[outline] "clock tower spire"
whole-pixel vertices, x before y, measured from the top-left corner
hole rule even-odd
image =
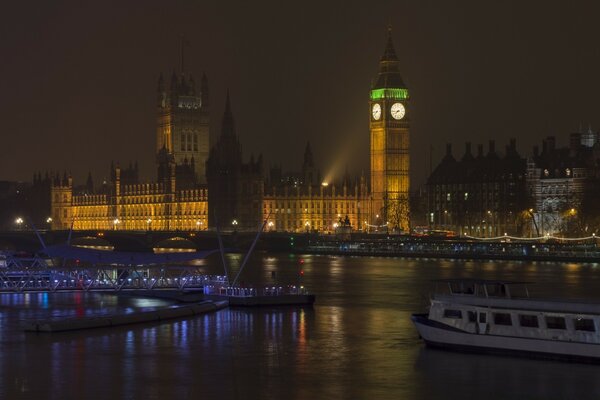
[[[369,104],[370,124],[371,191],[370,211],[371,223],[379,226],[387,224],[388,228],[410,231],[409,186],[409,149],[410,139],[409,134],[410,122],[409,99],[408,89],[404,83],[399,71],[399,63],[393,43],[391,27],[388,27],[386,44],[384,52],[379,63],[379,72],[371,87]]]

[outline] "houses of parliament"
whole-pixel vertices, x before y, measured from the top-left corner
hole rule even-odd
[[[351,177],[346,174],[339,182],[321,182],[310,144],[306,145],[301,171],[294,173],[285,173],[278,167],[265,168],[262,156],[244,161],[235,126],[232,106],[228,93],[220,132],[215,144],[209,141],[210,104],[208,79],[203,75],[198,85],[190,74],[174,72],[167,83],[161,74],[157,84],[156,157],[157,179],[151,183],[139,183],[137,165],[125,167],[111,165],[110,181],[100,188],[94,186],[90,176],[86,185],[76,190],[69,175],[52,179],[50,194],[52,229],[103,230],[178,230],[193,231],[214,228],[241,230],[257,230],[264,221],[267,231],[332,232],[339,228],[367,231],[377,230],[383,227],[407,231],[409,227],[409,134],[410,114],[408,90],[401,78],[389,28],[384,53],[379,62],[379,72],[370,89],[368,114],[370,123],[370,176]]]

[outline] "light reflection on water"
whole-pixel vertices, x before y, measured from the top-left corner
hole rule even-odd
[[[169,322],[56,334],[26,334],[19,329],[23,321],[38,318],[96,315],[168,305],[165,301],[89,293],[29,294],[0,294],[0,398],[115,398],[119,399],[210,398],[371,399],[504,398],[590,398],[590,394],[600,393],[597,366],[461,354],[425,349],[410,322],[410,313],[424,310],[432,279],[466,277],[539,281],[530,291],[544,297],[600,297],[600,285],[594,266],[585,264],[519,263],[368,258],[264,256],[256,254],[241,277],[244,281],[275,285],[300,282],[317,294],[317,304],[312,308],[229,309],[199,317]],[[217,257],[206,262],[208,273],[220,273],[222,266]],[[241,262],[241,257],[230,257],[230,267],[235,275]],[[299,277],[299,265],[306,273]]]

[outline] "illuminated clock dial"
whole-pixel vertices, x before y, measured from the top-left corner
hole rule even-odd
[[[372,115],[375,120],[379,120],[381,116],[381,108],[380,104],[377,103],[373,105],[372,110]]]
[[[402,119],[405,115],[406,110],[402,103],[394,103],[391,108],[391,114],[394,119],[398,120]]]

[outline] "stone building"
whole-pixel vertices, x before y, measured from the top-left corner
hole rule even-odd
[[[590,131],[583,133],[574,133],[570,135],[569,147],[557,148],[555,137],[551,136],[543,140],[541,153],[538,147],[534,147],[533,154],[528,160],[527,169],[527,181],[530,195],[532,199],[531,209],[532,217],[532,230],[537,236],[562,234],[574,230],[585,199],[586,193],[594,183],[598,169],[597,162],[600,158],[600,145],[596,134]]]
[[[447,145],[446,155],[427,180],[428,211],[427,220],[430,228],[454,231],[457,234],[481,237],[493,237],[507,234],[520,236],[526,225],[527,217],[523,214],[529,207],[526,186],[527,160],[521,157],[516,150],[516,141],[512,138],[503,155],[496,151],[494,141],[490,141],[488,151],[484,155],[483,146],[479,144],[477,155],[471,153],[471,143],[466,143],[464,155],[458,160],[454,158],[450,144]]]
[[[346,174],[341,182],[337,184],[333,182],[320,182],[320,172],[315,168],[311,147],[308,143],[305,150],[302,172],[298,174],[292,173],[282,174],[280,168],[272,168],[269,179],[266,183],[263,205],[263,214],[266,219],[268,215],[267,229],[271,231],[324,232],[334,232],[346,219],[353,230],[367,230],[368,224],[369,212],[368,208],[369,200],[368,186],[364,176],[352,179]]]
[[[158,82],[156,144],[157,180],[152,183],[140,183],[136,164],[126,169],[111,166],[111,180],[98,189],[91,183],[82,188],[74,188],[70,177],[55,181],[51,189],[52,229],[68,229],[72,223],[75,229],[192,230],[214,228],[218,225],[224,229],[256,230],[267,217],[268,230],[333,232],[342,222],[345,230],[395,229],[409,231],[409,129],[410,115],[408,91],[399,73],[399,62],[388,30],[385,51],[379,63],[379,71],[370,91],[369,101],[371,157],[370,191],[366,176],[351,178],[347,174],[338,182],[322,182],[315,164],[311,148],[307,145],[301,172],[287,175],[273,169],[265,182],[262,156],[244,163],[228,95],[220,135],[213,147],[209,143],[209,99],[207,78],[203,75],[199,89],[191,75],[173,73],[169,86],[160,75]]]
[[[199,91],[192,75],[181,73],[179,77],[173,72],[169,86],[167,87],[161,74],[158,81],[157,96],[157,123],[156,146],[157,160],[159,164],[165,162],[165,155],[169,156],[182,172],[188,175],[190,170],[198,183],[205,183],[205,164],[208,158],[209,148],[209,90],[206,75],[202,76]],[[185,181],[191,178],[186,176]]]
[[[208,217],[209,225],[214,228],[218,224],[221,228],[239,230],[256,230],[262,221],[263,175],[263,164],[261,155],[255,162],[253,155],[248,163],[242,162],[242,148],[236,133],[234,120],[228,93],[222,125],[222,130],[216,144],[211,150],[206,166],[208,185],[208,200],[210,204],[211,211]]]

